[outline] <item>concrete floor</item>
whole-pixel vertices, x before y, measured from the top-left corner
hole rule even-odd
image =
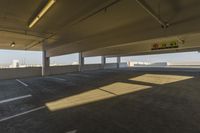
[[[200,133],[200,77],[198,72],[173,72],[139,71],[128,69],[121,69],[119,70],[109,70],[87,71],[79,73],[74,73],[44,77],[27,78],[16,80],[4,80],[0,81],[0,133]]]

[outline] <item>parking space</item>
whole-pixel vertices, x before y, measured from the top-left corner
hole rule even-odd
[[[15,80],[7,80],[3,81],[0,81],[0,95],[1,93],[0,97],[0,101],[5,99],[9,99],[9,98],[21,96],[26,95],[30,93],[30,90],[23,85],[18,82]]]
[[[99,133],[123,133],[121,132],[131,133],[135,132],[140,133],[153,133],[157,132],[168,133],[177,133],[200,132],[200,88],[199,90],[200,83],[198,74],[189,72],[170,73],[162,72],[144,72],[127,69],[113,70],[86,71],[84,72],[43,77],[39,77],[19,79],[22,83],[15,80],[4,80],[0,81],[0,95],[1,101],[8,101],[0,103],[0,132],[5,133],[60,133],[88,133],[92,132]],[[22,85],[24,83],[29,86]]]

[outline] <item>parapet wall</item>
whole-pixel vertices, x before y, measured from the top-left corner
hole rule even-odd
[[[12,68],[0,69],[0,79],[10,79],[23,78],[27,77],[42,76],[41,74],[42,68],[40,67],[30,67],[28,68]],[[63,73],[74,72],[79,71],[79,66],[77,65],[67,65],[65,66],[53,66],[49,67],[49,74],[47,75],[65,74]],[[94,70],[103,69],[102,65],[100,64],[87,64],[83,66],[81,70],[83,71],[90,70]],[[117,66],[117,64],[115,63],[110,63],[105,65],[104,69],[112,68],[116,68]]]
[[[16,68],[0,69],[0,79],[14,79],[21,78],[38,76],[42,76],[41,74],[42,68],[40,67],[29,67],[27,68]],[[185,67],[176,66],[172,67],[137,67],[129,68],[136,71],[165,71],[182,72],[199,72],[200,70],[200,68],[198,67]],[[79,71],[79,66],[77,65],[68,65],[66,66],[53,66],[49,67],[49,75],[51,75],[62,74],[70,72],[75,72]],[[90,70],[107,69],[112,69],[117,68],[117,64],[115,63],[106,63],[104,67],[100,64],[87,64],[83,66],[81,70],[84,71]],[[126,68],[127,66],[127,64],[125,63],[121,63],[120,66],[120,68]]]
[[[28,77],[41,76],[41,69],[42,71],[41,67],[30,67],[28,68],[12,68],[0,69],[0,79],[6,79],[21,78]]]
[[[53,66],[49,67],[49,75],[53,75],[66,73],[71,72],[75,72],[79,70],[79,66],[77,65],[67,65],[65,66]]]
[[[108,69],[117,68],[117,63],[107,63],[106,65],[105,63],[104,69]]]
[[[83,66],[81,70],[83,71],[90,70],[95,70],[102,69],[102,65],[100,64],[87,64]]]

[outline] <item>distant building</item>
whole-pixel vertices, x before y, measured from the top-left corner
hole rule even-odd
[[[127,63],[129,67],[140,66],[146,66],[150,64],[149,62],[134,62],[130,61]]]
[[[20,64],[19,66],[19,60],[13,60],[11,65],[8,67],[13,68],[19,68]]]
[[[78,65],[80,63],[76,62],[73,62],[72,65]]]
[[[143,66],[147,66],[152,67],[150,66],[155,67],[162,67],[170,65],[168,62],[157,62],[153,63],[145,62],[132,62],[130,61],[127,63],[129,67],[136,67]]]
[[[155,66],[162,67],[171,65],[167,62],[155,62],[157,63],[153,63],[148,66]]]

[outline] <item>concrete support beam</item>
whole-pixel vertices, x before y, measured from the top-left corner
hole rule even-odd
[[[117,68],[120,68],[120,65],[121,59],[118,55],[117,60]]]
[[[42,76],[47,76],[49,73],[50,59],[50,57],[47,57],[47,52],[46,51],[45,44],[43,44],[43,48],[42,57]]]
[[[82,67],[84,66],[84,57],[82,56],[82,52],[80,52],[79,55],[79,71],[82,71]]]
[[[103,70],[106,63],[106,57],[105,56],[101,56],[101,60],[102,68]]]

